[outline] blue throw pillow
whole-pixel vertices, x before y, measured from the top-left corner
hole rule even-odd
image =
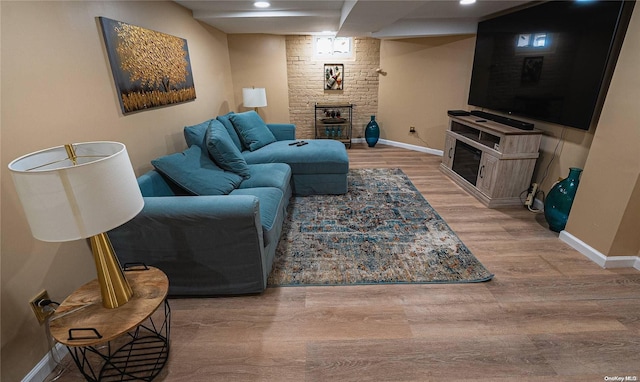
[[[187,146],[190,147],[194,144],[203,148],[205,148],[205,135],[208,127],[211,120],[208,120],[201,123],[195,125],[189,126],[185,126],[183,132]]]
[[[244,146],[251,151],[256,150],[271,143],[276,141],[276,138],[259,115],[254,111],[248,111],[248,112],[232,114],[229,118],[233,124]]]
[[[205,137],[206,149],[218,166],[225,170],[233,172],[241,176],[247,180],[250,176],[250,170],[243,156],[233,142],[224,126],[217,120],[211,120]]]
[[[155,159],[151,162],[155,169],[185,190],[194,195],[226,195],[237,187],[242,182],[242,177],[232,172],[228,172],[221,169],[210,159],[207,153],[197,145],[193,145],[188,149],[182,152],[169,155]]]
[[[230,121],[229,117],[235,113],[230,111],[229,113],[217,117],[216,119],[224,126],[233,142],[235,144],[239,151],[243,151],[242,143],[234,127],[232,122]]]

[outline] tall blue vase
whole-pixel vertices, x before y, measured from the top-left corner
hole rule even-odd
[[[372,115],[370,121],[367,125],[365,129],[365,139],[369,147],[374,147],[377,142],[378,142],[380,134],[380,130],[378,125],[375,119],[375,115]]]
[[[578,186],[582,169],[578,168],[571,168],[568,177],[555,184],[549,192],[545,200],[544,211],[545,218],[548,223],[551,230],[556,232],[560,232],[565,228]]]

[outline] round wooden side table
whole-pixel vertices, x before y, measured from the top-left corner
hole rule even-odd
[[[128,269],[125,274],[133,290],[133,297],[125,304],[113,310],[103,307],[97,279],[82,286],[65,299],[56,310],[49,323],[51,335],[59,342],[66,346],[80,371],[88,381],[110,381],[133,380],[150,381],[158,375],[166,363],[169,355],[170,307],[166,298],[169,284],[167,276],[159,269],[151,267]],[[165,309],[157,309],[162,305]]]

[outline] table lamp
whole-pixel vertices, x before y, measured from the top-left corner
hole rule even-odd
[[[243,88],[243,103],[245,107],[253,107],[256,112],[258,107],[266,107],[267,105],[266,91],[265,88]]]
[[[62,242],[90,238],[104,308],[116,308],[128,302],[133,293],[120,265],[106,232],[132,219],[145,205],[124,144],[106,141],[71,144],[47,149],[26,155],[12,161],[9,166],[15,186],[33,236],[37,239],[49,242]]]

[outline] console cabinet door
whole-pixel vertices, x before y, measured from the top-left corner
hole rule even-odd
[[[496,178],[495,175],[499,159],[483,151],[480,163],[476,187],[483,193],[488,196],[492,196]]]
[[[443,155],[442,163],[448,168],[452,168],[455,151],[456,140],[454,136],[450,135],[447,131],[445,139],[445,145]]]

